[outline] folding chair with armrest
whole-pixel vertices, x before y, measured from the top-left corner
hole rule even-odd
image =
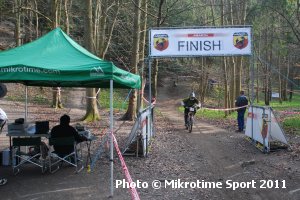
[[[12,157],[13,163],[12,161],[13,172],[15,175],[20,172],[20,167],[26,163],[30,163],[41,168],[43,174],[46,170],[46,159],[42,155],[41,142],[41,138],[39,137],[34,137],[32,138],[13,138],[12,143]],[[21,151],[21,147],[25,147],[26,148],[30,146],[32,146],[38,148],[37,151],[31,151],[27,153]]]
[[[59,152],[54,151],[50,150],[53,148],[50,148],[49,155],[49,169],[51,173],[57,172],[56,171],[60,168],[59,164],[66,163],[75,167],[76,169],[76,173],[80,172],[83,168],[83,162],[81,158],[81,154],[79,154],[79,149],[77,149],[77,144],[74,137],[58,137],[56,138],[49,138],[49,143],[50,147],[53,146],[60,146],[73,145],[74,147],[74,151],[68,154],[63,154]],[[57,165],[56,169],[52,171],[53,166],[54,166]],[[81,162],[81,166],[79,169],[80,164]]]

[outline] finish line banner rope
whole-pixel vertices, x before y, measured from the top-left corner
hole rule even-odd
[[[248,105],[240,107],[228,108],[218,108],[220,109],[215,108],[217,109],[213,108],[201,107],[203,109],[208,110],[221,111],[225,111],[236,110],[242,108],[248,107]]]
[[[118,145],[117,141],[114,135],[113,134],[113,139],[114,145],[118,155],[121,162],[121,163],[123,170],[124,173],[128,183],[129,183],[130,187],[131,199],[134,200],[140,200],[140,198],[135,187],[131,187],[132,183],[133,182],[131,177],[129,173],[129,171],[126,165],[125,161],[119,148]]]

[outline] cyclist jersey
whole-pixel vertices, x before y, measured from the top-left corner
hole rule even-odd
[[[182,101],[184,105],[184,107],[191,107],[195,105],[199,105],[199,103],[198,99],[194,98],[192,101],[190,98],[185,98],[187,99],[183,99],[183,101]]]

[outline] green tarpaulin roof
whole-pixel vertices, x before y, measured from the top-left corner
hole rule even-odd
[[[112,62],[105,61],[97,57],[89,52],[74,41],[59,28],[57,28],[42,37],[30,43],[6,51],[0,52],[0,82],[15,82],[22,83],[29,86],[69,87],[85,87],[108,88],[110,80],[114,80],[114,88],[140,88],[141,84],[140,76],[131,73],[116,67]]]

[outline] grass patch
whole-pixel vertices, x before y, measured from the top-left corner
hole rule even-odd
[[[6,100],[11,101],[18,101],[19,102],[24,101],[24,98],[22,98],[18,96],[7,95],[5,98]]]
[[[208,119],[224,119],[225,117],[224,111],[219,111],[204,109],[199,109],[196,114],[196,116]],[[236,119],[237,117],[237,116],[236,112],[235,112],[231,113],[231,114],[227,116],[227,119]],[[179,111],[183,113],[184,112],[184,108],[181,106],[180,108],[179,106]]]
[[[233,112],[226,117],[225,118],[225,114],[224,111],[219,111],[203,109],[200,109],[197,113],[196,115],[202,117],[209,119],[225,119],[223,118],[232,119],[236,119],[237,115],[236,113],[238,112]]]
[[[299,135],[300,135],[300,115],[292,117],[290,117],[286,118],[283,123],[283,127],[286,129],[290,129],[294,130],[295,133]]]
[[[33,97],[31,101],[32,101],[38,104],[42,105],[46,105],[51,103],[49,99],[43,95],[39,94],[41,95],[37,95]]]
[[[281,104],[278,99],[272,99],[272,101],[270,101],[270,108],[271,106],[274,110],[278,110],[295,109],[300,109],[300,95],[298,94],[294,94],[292,100],[293,101],[283,101]],[[263,106],[265,106],[264,101],[260,101],[258,105]]]
[[[128,96],[130,90],[122,89],[114,89],[113,96],[113,108],[116,109],[123,110],[127,109],[128,105],[128,100],[127,96]],[[103,108],[110,108],[110,90],[108,89],[101,89],[100,94],[99,101],[100,99],[100,106]]]

